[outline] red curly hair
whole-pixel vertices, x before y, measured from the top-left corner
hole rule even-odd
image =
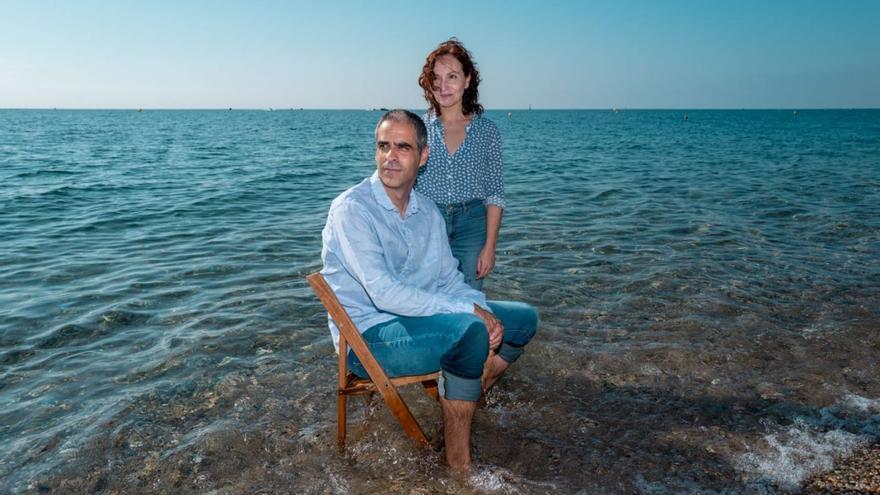
[[[460,41],[453,37],[439,44],[437,48],[428,55],[418,80],[419,85],[423,88],[425,98],[431,107],[429,111],[439,116],[441,112],[440,106],[433,95],[434,65],[438,57],[449,55],[454,57],[461,63],[465,77],[470,77],[470,82],[464,93],[462,100],[463,112],[466,115],[483,113],[484,109],[478,100],[478,87],[481,80],[478,69],[469,52]]]

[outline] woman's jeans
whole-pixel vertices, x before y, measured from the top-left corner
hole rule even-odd
[[[486,207],[483,200],[475,199],[467,202],[448,205],[438,205],[441,213],[445,220],[447,233],[453,256],[459,261],[459,269],[464,275],[466,283],[477,290],[481,290],[483,279],[477,279],[477,263],[479,255],[486,241]]]
[[[481,394],[481,375],[489,352],[488,331],[482,319],[471,313],[454,313],[420,317],[400,317],[374,326],[363,332],[362,336],[376,359],[389,377],[428,374],[441,369],[440,395],[449,400],[477,401]],[[502,344],[497,354],[508,363],[515,362],[523,352],[523,348],[534,336],[538,322],[538,314],[534,308],[524,303],[500,301],[488,301],[489,307],[502,324],[504,329]],[[360,362],[353,352],[349,352],[348,360],[351,371],[364,379],[368,376]]]

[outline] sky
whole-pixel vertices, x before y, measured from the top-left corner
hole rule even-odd
[[[354,109],[388,107],[426,108],[417,80],[426,55],[442,41],[454,35],[470,49],[481,71],[480,100],[489,109],[553,108],[880,108],[880,0],[766,0],[450,1],[256,1],[1,0],[0,5],[0,108],[291,108]]]

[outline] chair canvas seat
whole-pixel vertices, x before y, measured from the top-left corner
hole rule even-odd
[[[429,442],[422,429],[397,391],[398,386],[420,383],[434,400],[439,400],[437,382],[439,371],[429,374],[389,378],[382,367],[376,360],[360,333],[328,284],[320,273],[313,273],[306,278],[339,329],[338,376],[337,420],[338,424],[338,446],[340,450],[345,449],[347,397],[353,395],[368,395],[379,392],[388,407],[401,425],[405,433],[421,447],[429,447]],[[348,372],[346,359],[349,345],[369,375],[367,380]]]

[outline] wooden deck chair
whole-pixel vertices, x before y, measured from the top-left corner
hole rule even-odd
[[[339,329],[338,378],[337,416],[338,426],[338,446],[341,451],[345,448],[346,428],[346,409],[348,396],[371,394],[378,391],[391,411],[400,423],[405,433],[421,447],[428,447],[429,443],[423,431],[398,393],[397,387],[408,384],[421,383],[428,394],[436,400],[439,400],[437,380],[438,372],[423,375],[389,378],[382,367],[375,359],[363,338],[332,290],[320,273],[313,273],[306,278]],[[369,375],[370,379],[362,379],[347,370],[347,346],[350,346]]]

